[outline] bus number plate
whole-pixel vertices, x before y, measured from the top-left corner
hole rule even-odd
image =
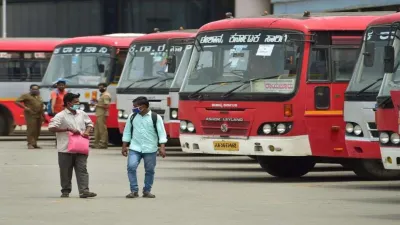
[[[225,141],[214,141],[213,143],[214,147],[214,150],[234,151],[239,151],[239,142]]]

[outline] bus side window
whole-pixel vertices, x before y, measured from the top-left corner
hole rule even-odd
[[[358,52],[359,50],[355,48],[332,48],[332,75],[335,81],[349,81],[351,78],[358,56]]]
[[[311,52],[310,58],[308,80],[313,81],[328,81],[329,79],[329,73],[328,52],[328,48],[313,48]]]

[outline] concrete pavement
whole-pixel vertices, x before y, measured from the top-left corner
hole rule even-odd
[[[351,171],[345,171],[339,166],[326,165],[320,166],[313,172],[302,178],[284,181],[271,177],[260,169],[259,165],[247,157],[193,156],[177,151],[169,152],[166,159],[158,158],[156,176],[153,192],[157,199],[124,199],[129,190],[126,172],[126,159],[120,155],[119,149],[100,150],[92,151],[89,160],[90,188],[99,195],[93,199],[79,199],[75,179],[73,181],[73,190],[69,199],[60,199],[60,191],[57,158],[52,142],[42,142],[43,150],[27,150],[24,142],[1,142],[0,147],[0,225],[11,225],[61,225],[84,224],[109,225],[130,224],[217,225],[255,224],[294,225],[330,224],[353,225],[398,224],[400,219],[400,181],[374,182],[358,180]],[[142,163],[139,170],[139,180],[142,188],[144,171]]]

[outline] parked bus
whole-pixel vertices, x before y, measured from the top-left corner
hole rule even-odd
[[[390,38],[384,52],[384,70],[385,74],[381,84],[377,99],[376,112],[376,121],[379,134],[380,148],[382,160],[385,169],[396,171],[400,170],[400,120],[399,114],[400,106],[400,72],[399,68],[400,62],[400,42],[399,38],[400,32],[400,12],[393,15],[384,17],[374,22],[377,24],[386,24],[390,25]]]
[[[178,114],[179,92],[186,73],[193,50],[193,44],[195,39],[195,34],[194,32],[190,38],[182,39],[171,39],[176,42],[185,43],[186,46],[182,56],[182,58],[178,68],[177,68],[175,72],[175,68],[168,65],[169,72],[173,73],[177,72],[172,82],[169,90],[169,94],[167,98],[167,105],[166,110],[170,116],[164,118],[165,123],[168,124],[168,131],[170,139],[179,140],[179,134],[180,132]]]
[[[182,57],[186,44],[185,39],[192,36],[196,30],[177,30],[175,31],[157,32],[140,37],[136,39],[131,43],[130,52],[125,63],[121,78],[118,84],[117,93],[117,104],[119,112],[119,123],[120,131],[122,132],[129,115],[132,111],[132,100],[139,96],[145,96],[149,99],[150,105],[150,109],[160,115],[164,119],[169,117],[169,111],[166,111],[167,105],[167,98],[169,93],[169,89],[176,73],[169,73],[167,63],[167,54],[175,56],[173,61],[169,67],[178,67]],[[164,122],[167,134],[169,136],[168,122]]]
[[[370,24],[365,34],[363,43],[353,75],[345,94],[344,113],[344,119],[346,122],[346,133],[345,140],[348,153],[350,158],[357,158],[351,164],[355,172],[361,176],[376,179],[394,179],[400,177],[400,171],[386,170],[382,163],[379,142],[379,135],[375,121],[375,108],[377,95],[381,85],[384,74],[383,68],[384,48],[388,45],[389,37],[394,38],[390,34],[391,24],[386,21],[382,23],[382,19],[386,17],[392,17],[396,14],[383,16]]]
[[[54,83],[60,78],[66,79],[67,90],[71,92],[81,94],[81,109],[88,113],[92,120],[95,122],[95,108],[90,105],[90,101],[99,99],[98,84],[102,82],[109,84],[108,91],[110,92],[112,99],[109,110],[109,115],[107,121],[108,132],[110,142],[114,144],[121,144],[121,135],[118,128],[118,113],[116,109],[116,88],[128,51],[129,45],[134,39],[144,34],[134,34],[126,35],[110,34],[112,35],[97,36],[77,37],[68,39],[59,44],[54,51],[51,61],[42,82],[42,96],[46,104],[49,100],[50,94],[54,87]]]
[[[186,76],[179,94],[180,141],[184,152],[201,153],[245,155],[256,156],[262,168],[271,175],[279,177],[298,177],[306,174],[314,167],[316,162],[344,163],[350,157],[345,146],[345,124],[343,120],[344,93],[355,66],[363,34],[368,24],[383,13],[329,13],[312,16],[306,11],[303,16],[288,15],[268,16],[260,18],[235,18],[212,22],[201,27],[195,41],[195,47]]]
[[[56,45],[59,44],[62,39],[58,38],[8,38],[4,39],[0,39],[0,125],[0,136],[10,135],[13,132],[15,128],[25,130],[25,120],[23,110],[15,104],[15,100],[22,94],[28,92],[31,84],[40,84],[49,62],[53,51]]]

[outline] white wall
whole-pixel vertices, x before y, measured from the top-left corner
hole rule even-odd
[[[271,12],[270,1],[271,0],[235,0],[235,10],[234,17],[254,17],[261,16],[265,10],[266,11]]]

